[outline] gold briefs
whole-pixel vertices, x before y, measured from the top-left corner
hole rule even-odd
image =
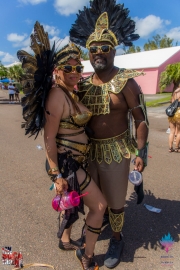
[[[174,116],[170,117],[168,117],[168,119],[171,123],[175,124],[177,124],[175,123],[180,124],[180,107],[178,107],[176,113],[175,112]]]
[[[117,136],[105,139],[95,139],[91,138],[90,159],[92,161],[96,160],[99,164],[103,161],[110,165],[113,160],[118,163],[122,162],[122,157],[129,159],[131,155],[131,153],[134,153],[137,147],[137,146],[136,142],[134,138],[130,138],[129,130],[127,130],[121,134]]]

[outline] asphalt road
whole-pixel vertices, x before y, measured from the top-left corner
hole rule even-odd
[[[43,136],[40,136],[35,140],[24,135],[24,130],[20,128],[22,120],[21,111],[21,106],[17,104],[0,104],[0,168],[1,182],[0,195],[1,199],[0,210],[0,217],[1,229],[0,240],[1,246],[11,246],[13,251],[17,251],[21,250],[24,258],[24,264],[35,262],[38,263],[45,263],[55,266],[56,270],[81,269],[79,264],[74,256],[74,252],[63,252],[58,249],[58,240],[56,235],[58,226],[58,214],[51,208],[51,201],[54,196],[54,192],[49,190],[51,183],[47,176],[44,168],[45,154],[43,143]],[[168,126],[167,118],[164,112],[165,106],[156,108],[148,109],[150,124],[150,133],[149,137],[150,145],[148,166],[143,174],[144,182],[145,198],[143,203],[162,209],[161,214],[153,213],[147,210],[143,205],[136,205],[136,196],[133,190],[133,185],[129,184],[127,197],[125,221],[123,232],[125,243],[124,251],[121,262],[116,268],[119,270],[145,270],[176,269],[180,269],[180,264],[179,253],[180,247],[179,243],[180,229],[180,183],[179,168],[180,155],[177,153],[168,154],[168,136],[166,133]],[[107,268],[103,266],[103,258],[108,246],[108,240],[111,234],[108,225],[103,231],[96,246],[95,257],[99,264],[101,270]],[[167,253],[161,247],[159,241],[170,232],[174,242],[171,250]],[[77,240],[80,236],[83,216],[74,226],[72,238]],[[12,269],[12,266],[4,266],[0,261],[0,270]],[[38,150],[37,145],[41,145],[44,150]],[[172,267],[167,263],[172,262]],[[43,269],[39,267],[32,269]],[[165,262],[165,267],[162,262]]]

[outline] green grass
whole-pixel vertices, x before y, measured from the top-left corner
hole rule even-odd
[[[166,95],[168,96],[160,99],[159,99],[151,101],[147,101],[146,104],[147,107],[152,107],[161,106],[162,104],[160,103],[169,102],[170,102],[171,98],[171,93]]]

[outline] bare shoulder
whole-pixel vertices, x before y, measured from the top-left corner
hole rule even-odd
[[[126,100],[133,99],[140,96],[138,95],[143,93],[142,92],[139,86],[133,78],[131,79],[129,79],[126,84],[122,91],[123,95],[125,96]]]

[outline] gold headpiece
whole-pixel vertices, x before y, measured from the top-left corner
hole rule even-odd
[[[70,40],[75,43],[81,46],[89,49],[89,45],[93,42],[99,42],[103,41],[108,42],[114,47],[122,43],[126,46],[130,46],[134,45],[131,43],[139,38],[139,34],[134,34],[135,30],[135,22],[128,17],[129,11],[123,4],[116,4],[116,0],[90,0],[90,3],[89,7],[84,7],[84,9],[79,11],[77,18],[75,22],[72,26],[70,30]]]
[[[107,12],[104,12],[104,13],[100,15],[96,23],[95,28],[95,32],[92,33],[89,37],[86,43],[86,48],[90,49],[89,48],[90,43],[95,42],[107,41],[108,42],[114,47],[118,45],[118,42],[116,37],[113,32],[109,29],[109,23],[108,16]]]
[[[57,66],[65,64],[70,58],[72,58],[80,62],[81,58],[81,51],[79,47],[74,44],[75,43],[70,42],[69,44],[59,50],[56,55],[56,60]]]

